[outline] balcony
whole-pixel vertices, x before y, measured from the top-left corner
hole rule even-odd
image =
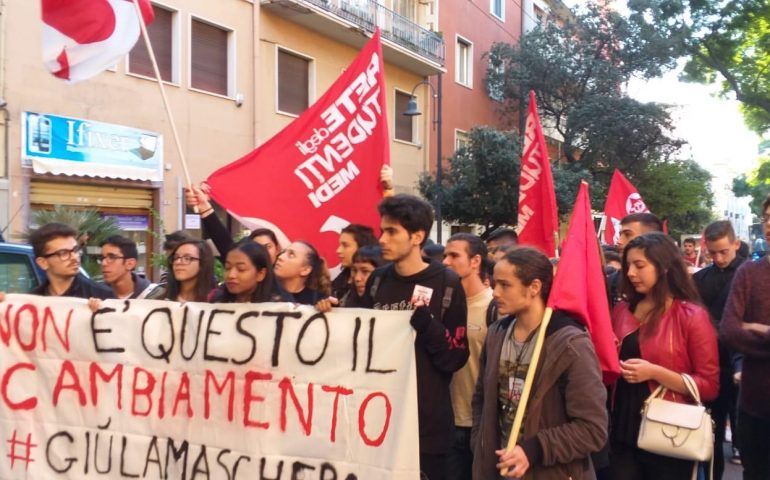
[[[263,9],[344,43],[360,49],[368,39],[360,33],[373,33],[378,26],[381,30],[384,60],[423,76],[431,75],[444,71],[445,53],[445,43],[441,36],[422,27],[411,20],[381,5],[375,0],[260,0]]]

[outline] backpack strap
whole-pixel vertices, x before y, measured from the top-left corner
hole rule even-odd
[[[444,282],[445,286],[444,291],[444,295],[442,299],[441,308],[441,321],[443,322],[446,312],[449,308],[452,300],[452,296],[454,289],[450,284],[449,268],[444,267]]]
[[[498,320],[499,313],[494,299],[489,302],[486,312],[486,323],[487,327],[488,327]]]

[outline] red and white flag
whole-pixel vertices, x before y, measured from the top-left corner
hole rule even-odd
[[[112,66],[132,49],[141,33],[141,28],[133,0],[42,0],[43,38],[43,61],[48,70],[54,75],[73,83],[90,78]],[[152,22],[154,16],[150,0],[138,0],[145,24]]]
[[[606,201],[604,211],[606,218],[604,234],[604,244],[613,245],[617,243],[620,233],[620,223],[623,218],[630,214],[637,213],[650,212],[636,188],[619,170],[615,169],[611,182]]]
[[[212,173],[207,180],[213,199],[251,228],[264,227],[273,229],[282,241],[302,239],[313,244],[332,268],[339,263],[336,251],[340,230],[351,223],[368,225],[378,231],[379,217],[376,207],[383,197],[379,179],[382,165],[389,162],[389,137],[386,114],[384,74],[379,29],[353,62],[317,102],[310,107],[298,118],[261,146],[232,163]]]
[[[550,257],[554,257],[556,253],[556,236],[558,229],[558,214],[550,163],[545,140],[537,109],[534,91],[530,91],[530,98],[524,142],[524,151],[521,162],[521,172],[519,188],[518,219],[518,235],[520,244],[532,246],[538,248]]]
[[[620,372],[615,337],[612,327],[608,299],[605,289],[600,287],[606,284],[601,262],[599,244],[595,235],[587,182],[582,182],[576,199],[567,235],[563,245],[559,264],[548,301],[548,307],[572,313],[589,329],[603,375],[604,384],[611,385],[618,377]]]

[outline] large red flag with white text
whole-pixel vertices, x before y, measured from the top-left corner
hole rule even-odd
[[[303,239],[313,244],[332,267],[339,263],[336,251],[339,231],[350,223],[367,225],[377,229],[380,222],[376,206],[383,197],[379,177],[382,165],[389,162],[389,135],[387,125],[383,65],[379,32],[378,30],[353,62],[320,99],[280,132],[252,152],[211,174],[207,180],[213,199],[251,228],[264,227],[273,229],[282,241]]]
[[[603,375],[604,382],[608,385],[614,382],[620,373],[615,337],[611,323],[609,306],[601,260],[599,243],[595,235],[587,182],[582,182],[576,199],[566,239],[563,244],[560,260],[547,305],[555,310],[566,311],[576,316],[589,329]]]
[[[43,38],[43,61],[48,70],[54,75],[73,83],[90,78],[112,66],[132,49],[141,34],[141,28],[135,5],[133,0],[42,0]],[[138,0],[144,23],[149,24],[154,17],[150,0]]]
[[[616,244],[620,234],[620,223],[623,218],[630,214],[637,213],[650,212],[636,188],[619,170],[615,169],[611,182],[606,201],[604,211],[606,217],[604,235],[604,243],[611,245]]]
[[[519,188],[518,219],[518,229],[519,243],[538,248],[550,257],[554,257],[556,252],[556,241],[555,236],[558,230],[558,215],[552,176],[548,153],[537,109],[534,91],[530,91],[530,98],[524,142],[524,151],[521,162],[521,172]]]

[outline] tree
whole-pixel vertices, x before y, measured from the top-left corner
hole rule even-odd
[[[449,161],[451,167],[444,178],[441,195],[441,208],[444,219],[462,224],[477,224],[484,227],[483,238],[496,228],[506,224],[511,225],[517,222],[518,193],[520,169],[521,145],[518,139],[510,132],[503,132],[487,127],[477,127],[470,130],[468,144],[458,149]],[[419,189],[423,196],[435,206],[437,195],[437,186],[434,177],[426,174],[420,178]]]
[[[770,192],[770,157],[761,158],[758,168],[747,175],[743,175],[739,176],[734,179],[732,189],[734,194],[739,197],[746,196],[751,196],[752,198],[750,205],[753,212],[761,212],[761,205]]]
[[[741,103],[747,125],[760,134],[770,129],[770,35],[770,1],[760,0],[628,0],[628,6],[631,12],[629,19],[639,33],[661,44],[666,44],[673,57],[688,57],[682,77],[686,80],[709,84],[720,83],[723,95],[731,91]]]
[[[642,171],[648,162],[671,158],[684,142],[671,136],[672,122],[667,107],[652,103],[644,104],[628,97],[623,91],[623,86],[633,76],[648,78],[660,75],[665,69],[673,67],[668,43],[649,40],[624,18],[591,2],[573,21],[558,27],[553,21],[522,36],[518,45],[496,43],[488,53],[487,86],[493,97],[499,99],[501,114],[510,121],[524,106],[529,90],[535,90],[539,109],[544,125],[553,127],[563,139],[563,151],[568,163],[580,162],[603,183],[608,183],[615,167],[629,174]]]
[[[685,161],[653,162],[645,170],[630,179],[638,188],[650,211],[668,220],[669,232],[675,239],[681,234],[700,232],[712,219],[713,195],[711,189],[711,174],[692,160]]]

